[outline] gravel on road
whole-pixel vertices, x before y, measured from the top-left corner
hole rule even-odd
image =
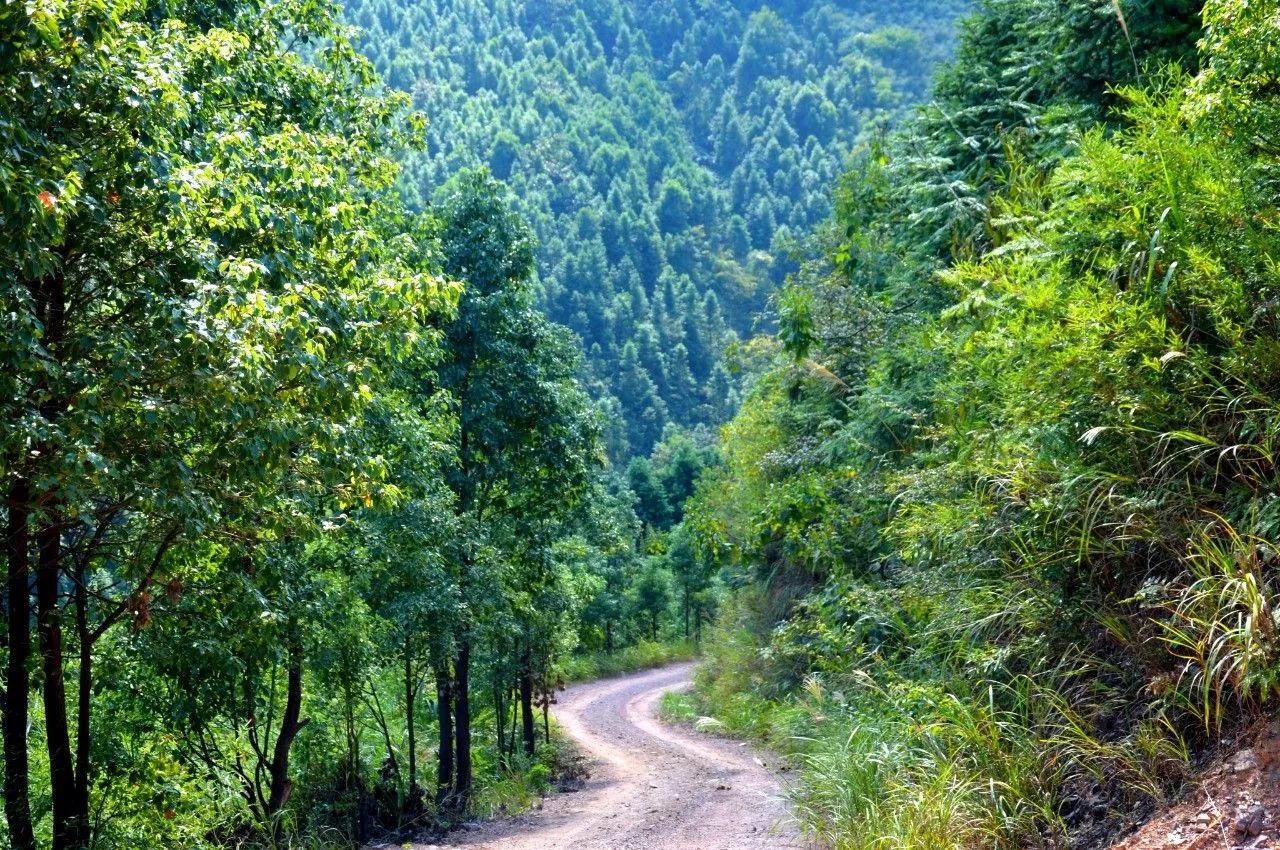
[[[580,792],[559,794],[548,799],[541,810],[512,820],[489,823],[453,836],[441,846],[478,850],[788,850],[806,847],[792,821],[778,779],[748,746],[664,724],[657,718],[657,704],[665,692],[689,687],[692,665],[683,664],[614,679],[574,686],[560,695],[553,712],[560,726],[590,758],[590,777]]]

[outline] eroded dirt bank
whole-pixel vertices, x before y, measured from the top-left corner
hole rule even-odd
[[[591,758],[591,776],[581,792],[558,795],[546,801],[543,810],[510,822],[492,824],[452,837],[442,846],[492,850],[777,850],[806,847],[788,816],[788,810],[778,781],[744,746],[669,727],[656,719],[657,704],[664,692],[689,686],[690,664],[569,688],[553,711],[561,726]]]

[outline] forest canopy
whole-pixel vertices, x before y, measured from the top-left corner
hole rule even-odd
[[[739,339],[753,334],[758,313],[790,268],[790,248],[829,214],[832,188],[849,154],[924,97],[933,67],[948,54],[961,0],[902,3],[778,3],[603,0],[599,2],[520,2],[516,0],[349,0],[346,17],[361,29],[357,42],[393,87],[411,94],[416,106],[430,116],[425,149],[408,155],[400,184],[412,207],[424,206],[449,174],[483,165],[510,186],[538,241],[538,302],[549,317],[573,330],[586,354],[584,375],[592,394],[611,410],[605,440],[615,461],[650,453],[669,424],[683,428],[721,424],[736,410],[742,381],[733,361],[721,355]]]

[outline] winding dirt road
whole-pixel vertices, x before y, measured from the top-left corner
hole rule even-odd
[[[616,679],[574,686],[560,696],[554,713],[560,725],[591,758],[591,776],[581,792],[560,794],[547,800],[543,810],[513,821],[490,824],[455,837],[445,846],[489,850],[779,850],[805,847],[793,825],[777,779],[744,746],[661,724],[655,715],[662,693],[688,687],[691,665],[684,664]]]

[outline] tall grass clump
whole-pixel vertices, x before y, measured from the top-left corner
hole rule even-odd
[[[972,704],[945,695],[923,699],[916,713],[902,712],[886,701],[828,723],[822,736],[797,739],[802,777],[795,793],[797,812],[809,831],[838,850],[861,850],[878,847],[1038,846],[1043,824],[1056,822],[1050,792],[1054,773],[1031,745],[1027,728],[989,705]]]
[[[857,626],[881,638],[875,646],[851,644],[847,655],[822,658],[822,672],[811,672],[790,688],[777,689],[774,677],[795,665],[794,657],[751,643],[750,606],[737,606],[738,622],[727,622],[708,642],[707,659],[696,674],[698,709],[723,724],[726,733],[759,740],[787,755],[795,769],[791,790],[797,819],[809,833],[837,850],[889,847],[1037,847],[1062,830],[1054,799],[1070,768],[1060,748],[1045,748],[1041,742],[1050,721],[1028,679],[1009,684],[965,678],[964,669],[992,665],[994,646],[980,646],[983,635],[1003,635],[1019,614],[984,588],[962,592],[872,594],[853,589],[841,603],[863,605]],[[907,624],[902,609],[888,616],[896,604],[911,610],[914,622]],[[795,628],[785,631],[790,640],[799,637]]]
[[[1266,568],[1278,558],[1274,543],[1241,534],[1221,518],[1195,533],[1184,561],[1186,573],[1168,586],[1147,589],[1157,614],[1158,639],[1181,664],[1166,695],[1172,707],[1196,718],[1208,736],[1221,730],[1225,720],[1240,713],[1253,713],[1280,694],[1280,638],[1277,634],[1273,584]]]

